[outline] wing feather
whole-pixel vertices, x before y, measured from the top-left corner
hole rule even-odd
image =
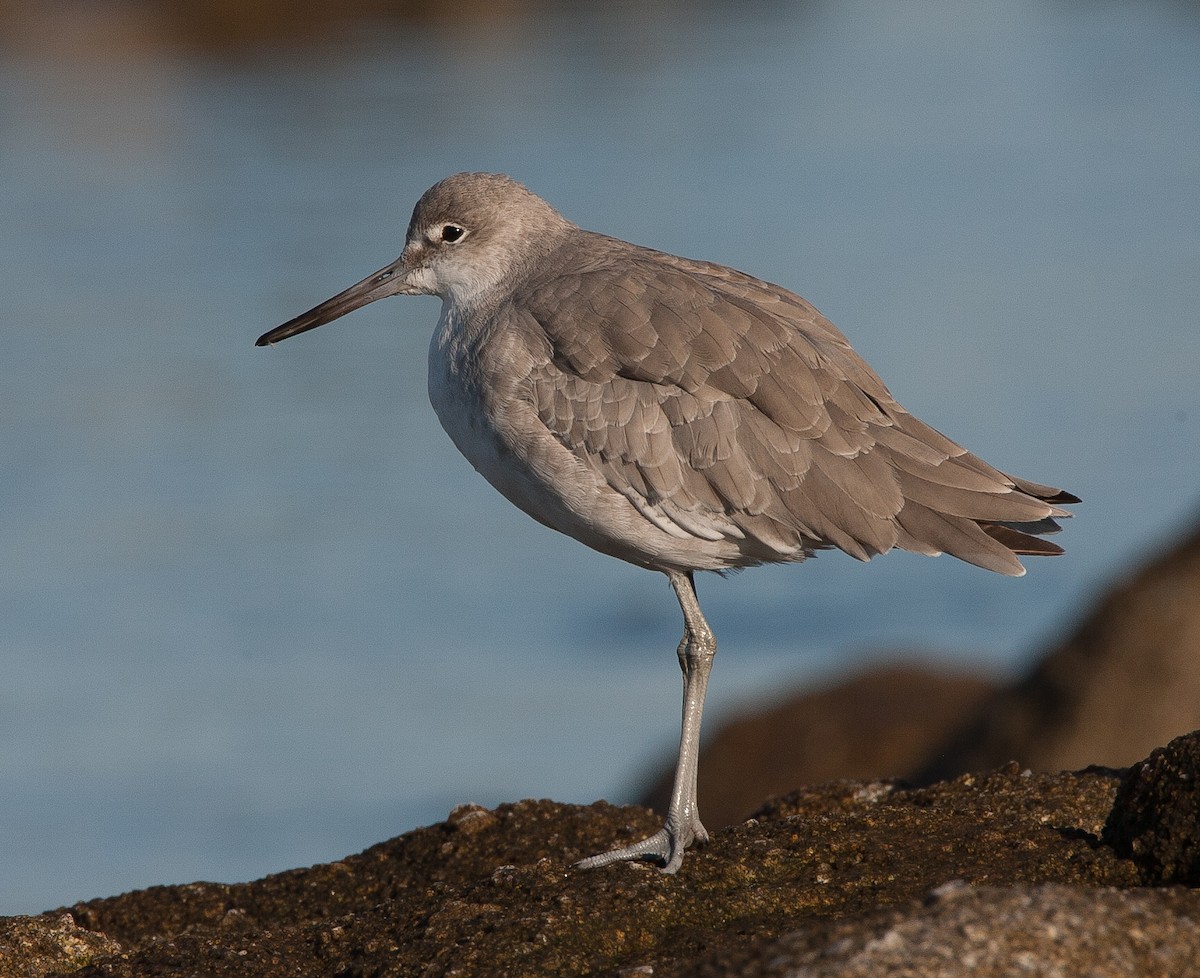
[[[799,296],[729,269],[670,256],[591,234],[576,255],[562,255],[554,273],[530,280],[521,291],[521,311],[544,332],[546,354],[528,377],[528,398],[542,424],[656,526],[676,536],[735,543],[728,566],[798,557],[831,545],[863,560],[897,546],[925,554],[944,552],[1006,575],[1023,572],[1014,552],[1045,554],[1059,550],[1036,536],[1058,528],[1051,517],[1067,515],[1059,506],[1076,498],[1051,487],[1008,477],[905,411],[835,327]]]

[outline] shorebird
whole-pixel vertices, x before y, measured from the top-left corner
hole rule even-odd
[[[701,717],[716,641],[697,600],[693,573],[801,560],[822,549],[837,548],[862,561],[896,548],[933,556],[944,553],[1003,575],[1024,574],[1018,555],[1053,555],[1063,550],[1041,536],[1056,531],[1075,495],[1002,473],[908,413],[838,330],[801,296],[728,267],[679,257],[582,229],[519,183],[502,174],[459,173],[435,184],[416,203],[399,258],[346,290],[257,339],[261,347],[325,324],[375,300],[396,295],[437,295],[443,303],[428,353],[428,391],[439,420],[459,450],[496,489],[535,520],[606,554],[666,575],[682,609],[684,630],[676,654],[685,679],[681,738],[672,796],[663,828],[647,838],[575,863],[590,869],[625,860],[650,860],[670,874],[680,868],[686,847],[709,839],[699,816],[696,787]]]

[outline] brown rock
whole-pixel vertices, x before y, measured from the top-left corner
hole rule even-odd
[[[533,800],[488,810],[464,805],[447,822],[420,829],[336,863],[284,873],[250,884],[161,887],[71,907],[74,921],[108,949],[85,967],[34,961],[39,976],[70,973],[88,978],[350,976],[638,975],[915,975],[910,962],[931,962],[941,939],[961,961],[1056,961],[1088,939],[1095,950],[1141,963],[1137,934],[1104,924],[1142,913],[1141,931],[1174,969],[1179,945],[1195,937],[1185,924],[1200,917],[1200,896],[1182,891],[1171,897],[1123,898],[1104,888],[1135,886],[1140,867],[1098,840],[1120,780],[1115,771],[1036,776],[1013,767],[917,789],[890,782],[834,782],[771,801],[754,820],[718,833],[671,878],[643,865],[621,864],[590,872],[571,871],[571,861],[616,840],[636,838],[657,826],[650,811],[597,804],[586,809]],[[34,919],[47,927],[64,918],[59,910]],[[985,921],[999,913],[992,932]],[[1055,927],[1075,929],[1066,938]]]
[[[1133,766],[1124,776],[1105,830],[1105,838],[1120,854],[1130,856],[1143,868],[1143,881],[1153,884],[1181,883],[1200,887],[1200,738],[1188,734],[1153,752],[1149,758]]]
[[[881,915],[870,927],[854,920],[813,942],[811,933],[797,932],[755,950],[741,959],[700,971],[700,975],[753,975],[759,978],[879,978],[884,975],[917,978],[1010,978],[1015,975],[1055,976],[1059,978],[1190,978],[1200,975],[1200,894],[1179,890],[1081,889],[1052,884],[1006,888],[972,887],[955,880],[933,891],[927,899]]]
[[[101,958],[109,958],[122,952],[122,946],[110,937],[79,927],[71,914],[60,911],[38,916],[20,916],[0,919],[0,977],[9,978],[44,978],[48,975],[74,972]]]
[[[1174,737],[1200,726],[1200,541],[1200,525],[1177,546],[1108,590],[1065,641],[1049,652],[1028,677],[994,695],[968,727],[948,743],[941,755],[925,767],[922,777],[941,778],[965,770],[984,770],[1013,757],[1037,770],[1063,770],[1094,764],[1126,766]]]

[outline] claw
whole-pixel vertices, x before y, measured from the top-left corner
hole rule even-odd
[[[607,851],[581,860],[573,864],[573,868],[586,870],[599,868],[616,862],[642,860],[658,863],[662,873],[672,875],[679,869],[683,861],[685,850],[692,844],[702,845],[708,842],[708,833],[698,819],[685,827],[677,827],[669,820],[657,833],[631,845]]]

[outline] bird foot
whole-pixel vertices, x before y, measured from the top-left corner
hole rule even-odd
[[[708,841],[709,835],[697,817],[682,825],[668,819],[661,830],[653,835],[631,845],[604,852],[576,862],[572,867],[578,869],[594,869],[621,861],[644,860],[659,863],[661,872],[673,875],[682,864],[685,850],[692,844],[703,844]]]

